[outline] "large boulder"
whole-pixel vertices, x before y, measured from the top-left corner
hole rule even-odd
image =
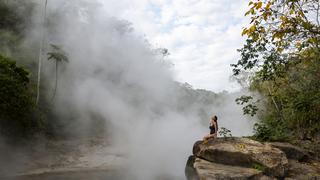
[[[197,174],[196,169],[195,170],[194,165],[196,157],[194,156],[189,156],[189,157],[186,164],[185,171],[185,175],[187,180],[198,180],[199,178]]]
[[[259,179],[263,177],[263,172],[256,169],[243,167],[226,165],[214,163],[198,158],[196,158],[194,163],[194,167],[199,180],[207,180],[214,179],[218,180],[233,179],[240,180],[255,179]]]
[[[317,162],[307,163],[303,163],[299,162],[296,160],[291,160],[290,158],[289,163],[287,177],[286,179],[291,179],[312,180],[316,180],[320,179],[320,164]]]
[[[281,142],[273,142],[268,144],[272,145],[271,146],[279,149],[283,151],[286,155],[288,159],[292,159],[304,162],[306,162],[310,161],[311,158],[307,151],[303,149],[293,145],[289,143]]]
[[[221,164],[225,165],[236,166],[259,169],[270,176],[279,177],[284,177],[288,164],[288,160],[283,152],[277,148],[272,147],[270,144],[265,144],[246,138],[219,138],[205,142],[197,142],[193,148],[193,152],[196,157],[206,160],[213,163]]]

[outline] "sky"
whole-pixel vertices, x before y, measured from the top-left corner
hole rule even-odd
[[[166,58],[172,65],[175,79],[182,83],[187,82],[197,89],[205,89],[219,92],[224,90],[231,91],[236,91],[241,88],[237,83],[231,80],[232,70],[229,64],[236,63],[239,58],[239,54],[236,50],[242,47],[244,40],[241,36],[242,28],[248,24],[248,18],[244,17],[248,4],[248,0],[149,0],[101,0],[103,1],[106,14],[131,22],[135,32],[141,33],[151,44],[155,48],[168,48],[170,55]]]

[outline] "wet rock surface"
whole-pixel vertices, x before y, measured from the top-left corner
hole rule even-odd
[[[194,145],[193,150],[193,156],[189,157],[186,167],[186,176],[188,180],[205,179],[283,179],[287,178],[300,179],[316,179],[320,177],[320,166],[316,162],[312,162],[310,156],[307,151],[287,143],[262,143],[246,138],[235,138],[219,138],[205,142],[201,141],[197,141]]]

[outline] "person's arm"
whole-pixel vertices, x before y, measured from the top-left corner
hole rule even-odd
[[[210,134],[208,134],[204,136],[203,139],[203,140],[207,140],[207,139],[211,138]]]
[[[215,124],[215,134],[217,138],[218,130],[218,126],[216,121]]]

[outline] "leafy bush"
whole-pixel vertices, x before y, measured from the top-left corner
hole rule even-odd
[[[268,125],[264,123],[257,123],[254,125],[254,129],[255,133],[253,137],[255,140],[262,141],[288,141],[290,138],[288,132],[283,129],[278,128],[280,127],[273,126],[273,127]]]
[[[231,130],[228,129],[224,127],[221,127],[219,133],[221,136],[226,137],[232,137]]]
[[[252,166],[252,168],[256,169],[256,170],[264,172],[266,169],[263,165],[257,163],[253,163]]]
[[[42,123],[39,117],[37,117],[38,114],[32,98],[32,92],[30,86],[28,74],[29,74],[25,69],[21,67],[17,67],[15,61],[0,55],[0,134],[7,136],[14,137],[24,137],[29,136],[41,129]]]

